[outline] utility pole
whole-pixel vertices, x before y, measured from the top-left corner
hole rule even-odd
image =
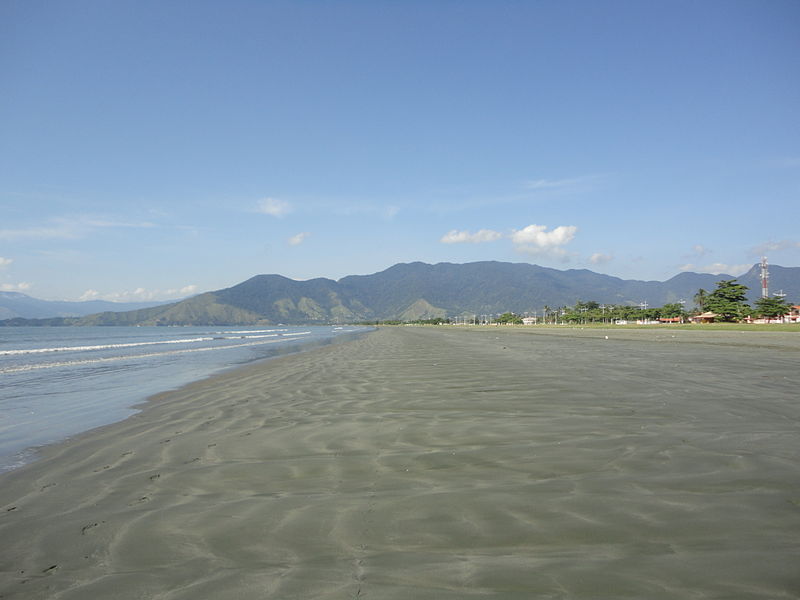
[[[761,290],[761,298],[769,298],[768,286],[768,282],[769,276],[767,259],[765,255],[761,259],[760,268]]]

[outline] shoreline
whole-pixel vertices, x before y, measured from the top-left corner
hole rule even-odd
[[[303,338],[294,333],[289,337],[276,336],[274,340],[260,340],[249,345],[253,348],[258,348],[261,355],[248,358],[238,355],[231,358],[229,352],[236,352],[238,348],[219,347],[214,350],[228,360],[222,360],[202,366],[178,365],[178,374],[157,368],[152,371],[146,367],[138,373],[149,377],[143,386],[130,384],[117,385],[112,401],[107,403],[99,401],[92,412],[70,402],[69,398],[84,398],[94,393],[93,387],[58,389],[58,394],[66,394],[64,402],[58,401],[54,403],[70,415],[75,414],[86,416],[84,422],[72,417],[67,426],[52,420],[56,417],[45,414],[45,418],[38,423],[26,422],[15,424],[13,415],[5,431],[12,431],[17,444],[0,444],[0,474],[10,472],[36,461],[44,449],[102,427],[123,421],[141,410],[148,402],[151,397],[180,389],[185,385],[209,379],[226,372],[279,357],[309,350],[317,347],[346,341],[348,337],[362,335],[371,329],[363,328],[325,337]],[[45,394],[34,392],[31,413],[46,410]],[[114,356],[103,358],[98,361],[135,361],[141,357]],[[136,368],[128,375],[126,381],[133,382],[137,380]],[[195,348],[177,349],[176,354],[198,352]],[[104,386],[115,386],[101,377],[94,384]],[[201,352],[213,348],[200,348]],[[11,403],[10,409],[17,408]],[[249,333],[245,330],[237,333]]]
[[[800,554],[800,459],[797,356],[800,341],[723,332],[701,344],[681,335],[629,331],[618,339],[606,333],[457,330],[409,327],[381,329],[345,342],[251,364],[152,397],[140,413],[47,448],[40,460],[0,476],[0,598],[24,598],[355,598],[575,597],[656,598],[695,597],[792,598],[800,586],[795,566]]]

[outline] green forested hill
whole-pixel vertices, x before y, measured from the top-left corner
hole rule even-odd
[[[481,262],[462,264],[441,263],[433,265],[418,262],[395,265],[381,272],[362,276],[349,276],[337,281],[321,278],[300,282],[278,275],[259,275],[232,287],[199,295],[176,303],[126,312],[105,312],[78,318],[40,320],[38,324],[112,325],[198,325],[317,324],[383,319],[416,319],[471,314],[489,314],[509,311],[520,313],[592,300],[605,303],[638,305],[641,301],[655,307],[685,299],[689,307],[698,288],[713,290],[717,281],[734,277],[726,275],[682,273],[665,282],[626,280],[585,270],[559,270],[523,263]],[[770,266],[772,290],[783,289],[790,301],[800,302],[800,267]],[[758,267],[754,267],[738,280],[750,287],[751,300],[759,296]],[[15,319],[4,324],[36,324],[36,321]]]

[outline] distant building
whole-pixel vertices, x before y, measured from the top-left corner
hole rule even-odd
[[[772,323],[800,323],[800,304],[790,307],[788,314],[776,317],[761,317],[757,318],[749,317],[745,319],[747,322],[759,324]]]
[[[534,325],[537,323],[538,319],[537,317],[525,317],[522,319],[523,325]]]
[[[694,323],[713,323],[718,316],[716,313],[710,312],[707,312],[691,317],[691,321]]]

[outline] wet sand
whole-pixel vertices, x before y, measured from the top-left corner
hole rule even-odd
[[[45,450],[40,461],[0,477],[0,598],[117,599],[278,599],[649,598],[799,598],[800,586],[800,334],[680,331],[412,328],[388,328],[351,342],[253,365],[154,398],[141,414]]]

